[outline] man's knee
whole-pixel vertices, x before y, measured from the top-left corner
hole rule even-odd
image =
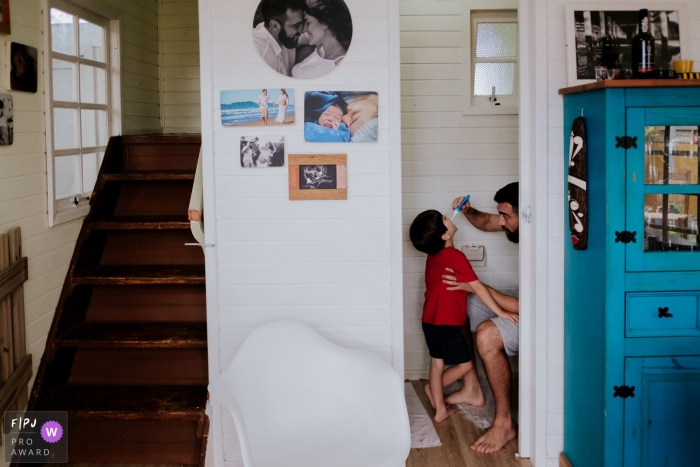
[[[482,353],[490,351],[503,350],[504,346],[502,337],[498,328],[493,321],[487,320],[479,325],[476,332],[476,341],[478,349]]]

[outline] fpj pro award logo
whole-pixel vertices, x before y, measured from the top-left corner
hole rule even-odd
[[[9,463],[67,463],[67,412],[27,411],[29,412],[5,412],[4,419],[4,443],[5,461]]]

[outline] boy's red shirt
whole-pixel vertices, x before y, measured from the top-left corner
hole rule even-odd
[[[446,247],[437,254],[427,256],[425,275],[426,285],[425,300],[423,309],[422,322],[437,325],[463,326],[466,321],[467,312],[466,305],[467,293],[459,290],[453,291],[447,291],[448,285],[443,283],[443,275],[448,274],[444,268],[452,268],[458,282],[472,282],[478,279],[465,255],[459,250],[452,247]]]

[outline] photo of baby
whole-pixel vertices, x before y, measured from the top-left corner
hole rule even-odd
[[[306,142],[376,142],[378,138],[378,94],[374,92],[335,91],[312,91],[305,93],[304,106],[304,137]]]

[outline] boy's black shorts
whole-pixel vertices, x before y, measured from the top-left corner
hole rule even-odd
[[[440,325],[435,325],[423,322],[422,326],[430,356],[436,359],[442,359],[446,365],[455,365],[465,363],[471,361],[471,354],[460,326]]]

